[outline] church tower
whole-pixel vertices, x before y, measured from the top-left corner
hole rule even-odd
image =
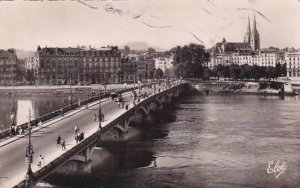
[[[250,45],[251,37],[250,22],[249,15],[248,17],[248,25],[246,33],[244,39],[244,43],[246,43]]]
[[[256,19],[254,14],[254,18],[253,29],[251,33],[250,45],[252,50],[255,51],[260,50],[260,37],[256,27]]]

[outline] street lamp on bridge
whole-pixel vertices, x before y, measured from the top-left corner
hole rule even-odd
[[[31,183],[32,183],[32,179],[33,173],[31,167],[31,165],[33,161],[33,153],[34,155],[33,147],[31,141],[31,112],[29,108],[29,113],[28,132],[28,145],[26,147],[25,159],[27,166],[27,170],[25,178],[26,180],[26,187],[30,187]]]
[[[12,106],[10,114],[11,123],[11,127],[15,126],[15,113],[14,98],[14,84],[12,87]]]
[[[99,128],[98,126],[99,131],[102,131],[101,120],[102,122],[102,116],[101,101],[101,87],[99,87],[99,109],[98,116],[99,124]]]

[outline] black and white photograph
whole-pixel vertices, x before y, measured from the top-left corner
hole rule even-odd
[[[300,188],[300,0],[0,0],[0,188]]]

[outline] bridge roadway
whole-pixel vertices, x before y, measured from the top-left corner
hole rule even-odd
[[[79,129],[84,132],[86,137],[96,132],[98,128],[99,122],[94,122],[93,118],[93,114],[97,114],[99,107],[99,102],[90,103],[88,110],[83,107],[75,112],[67,114],[59,120],[54,120],[41,128],[32,132],[32,142],[34,153],[32,167],[33,172],[38,171],[37,163],[40,153],[45,159],[45,165],[52,161],[64,153],[61,147],[55,143],[58,136],[59,135],[66,140],[66,148],[67,150],[76,145],[74,137],[74,126],[78,125]],[[18,139],[14,139],[6,144],[0,143],[0,188],[6,188],[13,187],[23,180],[25,176],[27,168],[25,161],[25,148],[28,143],[28,136],[23,136]],[[117,117],[126,111],[125,109],[118,109],[118,104],[111,100],[103,99],[101,103],[102,112],[105,116],[105,119],[102,123],[103,127],[111,120]],[[123,95],[125,100],[125,104],[132,104],[132,98],[128,93]],[[146,90],[148,94],[152,93],[153,89],[142,89],[143,93]]]

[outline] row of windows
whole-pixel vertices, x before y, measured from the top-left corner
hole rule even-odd
[[[289,57],[289,60],[295,60],[293,61],[298,60],[300,60],[299,56],[298,58],[294,57],[295,58]]]
[[[87,58],[85,57],[81,58],[73,57],[50,57],[48,58],[45,57],[41,58],[41,61],[51,61],[49,62],[54,61],[74,61],[81,60],[85,62],[86,61],[91,61],[89,62],[94,61],[105,62],[112,61],[117,62],[115,61],[120,61],[120,58],[116,57],[107,57],[103,58],[97,57],[91,57]]]
[[[0,71],[3,72],[7,72],[16,71],[16,67],[12,67],[8,68],[6,67],[2,68],[4,67],[0,67]]]
[[[0,60],[0,65],[16,65],[17,64],[16,61],[12,61]]]

